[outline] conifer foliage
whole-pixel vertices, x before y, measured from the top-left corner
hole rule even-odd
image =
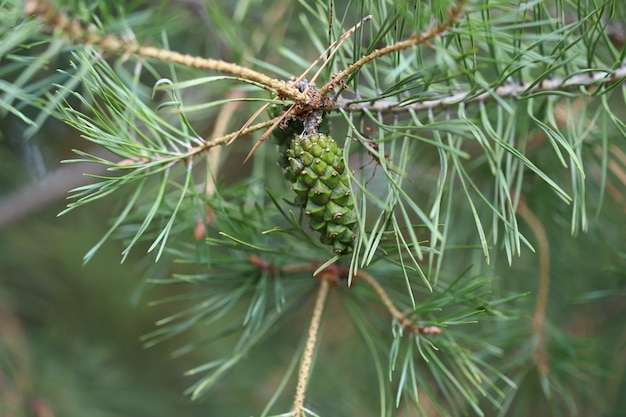
[[[176,356],[188,355],[200,362],[186,374],[194,379],[186,393],[193,400],[209,397],[239,377],[265,388],[253,408],[220,410],[224,415],[307,416],[611,415],[624,391],[623,377],[607,376],[610,366],[626,369],[619,352],[596,349],[607,336],[589,330],[590,344],[579,338],[559,304],[601,310],[592,327],[608,331],[620,322],[601,308],[607,299],[625,311],[615,295],[624,293],[624,216],[626,113],[626,5],[620,0],[591,1],[433,0],[150,2],[0,0],[0,112],[23,125],[24,141],[44,130],[48,119],[57,119],[80,135],[85,144],[72,162],[90,162],[99,168],[84,185],[71,190],[65,216],[110,201],[117,207],[107,221],[108,232],[84,255],[87,262],[105,245],[123,244],[122,260],[138,254],[156,263],[147,274],[148,282],[175,290],[153,303],[167,315],[142,340],[147,347],[182,340]],[[589,266],[590,247],[598,247],[597,283],[580,277],[570,289],[568,279]],[[597,396],[593,389],[605,383],[612,395]],[[6,371],[0,366],[0,395],[3,389]],[[192,28],[203,24],[208,35]]]

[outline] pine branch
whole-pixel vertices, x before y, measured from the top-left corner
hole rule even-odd
[[[573,208],[572,221],[586,230],[586,206],[591,186],[586,150],[588,143],[601,161],[593,164],[602,185],[608,172],[620,181],[624,174],[614,158],[608,158],[611,122],[619,135],[626,132],[622,119],[608,99],[626,80],[625,56],[614,49],[605,30],[605,15],[614,20],[616,2],[576,4],[576,20],[563,17],[572,4],[527,3],[448,1],[419,3],[349,3],[343,17],[323,1],[301,4],[317,21],[300,20],[319,56],[312,62],[298,47],[283,51],[304,71],[295,81],[282,81],[246,67],[171,51],[165,41],[162,49],[100,33],[58,11],[45,1],[25,0],[26,12],[44,22],[38,35],[59,45],[73,48],[74,72],[66,71],[73,83],[59,82],[57,99],[70,97],[62,113],[65,122],[80,131],[89,140],[115,153],[108,157],[78,151],[82,158],[110,169],[98,182],[75,189],[68,210],[123,190],[130,190],[102,241],[88,254],[88,258],[114,231],[129,242],[123,256],[143,238],[160,254],[167,253],[198,273],[177,274],[156,283],[193,285],[189,294],[170,296],[165,301],[186,301],[190,304],[158,322],[159,328],[146,339],[149,346],[200,325],[216,329],[176,351],[179,355],[226,334],[240,335],[227,355],[192,369],[188,375],[204,374],[188,392],[195,399],[212,388],[263,339],[279,326],[288,308],[297,308],[310,294],[312,273],[317,275],[319,286],[295,389],[293,415],[314,414],[304,407],[311,395],[309,381],[329,287],[354,279],[370,286],[341,294],[373,358],[381,394],[381,416],[393,414],[388,379],[397,377],[396,407],[404,403],[420,412],[419,396],[427,396],[441,415],[480,414],[485,400],[497,407],[505,400],[501,385],[515,385],[490,365],[492,357],[502,353],[490,341],[503,342],[502,330],[510,325],[498,308],[518,298],[517,294],[499,297],[483,276],[456,272],[472,261],[484,268],[500,244],[509,262],[528,241],[519,232],[516,215],[525,220],[536,237],[540,259],[540,280],[531,331],[537,340],[530,354],[541,373],[559,389],[558,369],[547,363],[548,342],[556,342],[545,321],[549,292],[550,249],[541,223],[518,199],[539,187],[529,177],[537,177]],[[267,169],[268,153],[254,156],[253,178],[239,179],[239,172],[217,171],[220,148],[241,136],[266,129],[257,146],[268,136],[311,121],[307,117],[331,118],[338,112],[332,131],[345,147],[339,162],[348,167],[346,189],[355,193],[356,239],[349,268],[311,236],[300,208],[292,205],[279,171]],[[258,106],[246,123],[228,127],[226,122],[243,103],[225,92],[195,95],[201,86],[224,79],[246,82],[247,102]],[[159,104],[138,96],[147,72],[157,82],[153,91],[170,93],[171,101]],[[196,78],[173,83],[152,62],[170,64],[170,78],[176,81],[176,65],[198,70]],[[189,116],[193,113],[216,123],[207,139],[197,134]],[[289,78],[289,65],[259,58],[255,64]],[[272,104],[286,108],[277,118],[251,125]],[[381,303],[392,318],[393,341],[388,341],[389,321],[378,318]],[[369,25],[350,27],[353,16],[374,15]],[[120,76],[120,67],[136,59],[132,77]],[[115,66],[93,51],[112,52],[118,59]],[[217,71],[235,77],[204,77],[203,71]],[[353,80],[354,98],[345,93],[347,80]],[[209,166],[200,173],[193,171],[205,157]],[[21,110],[8,101],[5,108],[19,116]],[[473,255],[478,247],[484,253],[484,263]],[[318,91],[311,83],[326,76]],[[297,141],[297,132],[283,141]],[[333,33],[344,34],[331,43]],[[189,224],[197,225],[192,238]]]
[[[604,91],[623,84],[626,79],[626,62],[614,69],[588,69],[582,73],[562,78],[547,78],[538,82],[534,81],[521,84],[511,83],[507,85],[499,86],[492,90],[483,92],[477,91],[470,91],[460,92],[437,99],[430,99],[415,103],[403,104],[404,100],[399,101],[386,99],[372,100],[361,99],[357,100],[339,97],[331,110],[342,110],[348,112],[396,113],[413,112],[425,112],[452,107],[463,104],[479,103],[501,99],[511,99],[522,100],[543,95],[559,95],[563,93],[575,92],[592,97],[599,90]]]
[[[320,282],[308,332],[308,335],[303,354],[298,375],[298,381],[296,387],[296,392],[292,409],[294,416],[304,416],[304,404],[306,389],[311,371],[314,353],[318,336],[319,328],[330,286],[330,281],[326,278],[324,272],[318,276]]]
[[[443,36],[454,24],[460,20],[463,15],[463,7],[464,0],[456,0],[455,5],[451,7],[446,18],[443,22],[435,23],[422,35],[415,35],[408,39],[385,47],[375,51],[361,58],[336,75],[330,82],[320,89],[320,95],[325,96],[332,90],[334,90],[334,86],[341,83],[351,75],[356,73],[364,66],[379,58],[419,45],[426,44],[431,40],[437,37]]]
[[[401,327],[406,329],[413,334],[417,333],[424,336],[440,334],[442,332],[441,328],[434,326],[428,326],[424,327],[410,318],[405,314],[400,312],[396,307],[384,289],[373,276],[360,269],[357,273],[356,278],[362,279],[371,286],[381,299],[381,301]]]
[[[53,8],[46,0],[26,0],[25,5],[26,15],[38,17],[52,29],[66,36],[73,42],[80,44],[92,45],[106,51],[122,55],[127,54],[134,54],[146,58],[151,58],[158,61],[172,63],[203,70],[207,70],[230,74],[242,79],[256,83],[263,86],[269,90],[276,91],[286,98],[292,99],[307,103],[308,97],[285,82],[274,79],[251,69],[227,62],[208,58],[197,57],[163,49],[147,46],[143,46],[133,42],[128,42],[111,35],[102,36],[83,27],[78,20],[68,18],[66,14]]]

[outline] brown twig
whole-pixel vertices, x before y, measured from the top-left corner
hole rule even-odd
[[[531,229],[537,241],[537,249],[539,257],[539,278],[535,309],[532,321],[532,334],[536,337],[535,354],[539,371],[545,376],[549,371],[547,356],[546,319],[550,281],[550,257],[549,242],[543,225],[523,200],[521,200],[516,213],[526,222]]]
[[[358,72],[360,68],[378,58],[419,45],[425,44],[436,37],[440,36],[449,29],[453,24],[457,22],[462,14],[463,8],[463,0],[457,0],[455,4],[449,11],[444,21],[433,25],[422,35],[415,35],[408,39],[376,50],[360,59],[336,75],[333,80],[320,89],[320,93],[323,97],[328,94],[332,88],[331,85],[335,85],[348,77],[352,74]]]
[[[233,132],[223,136],[210,140],[196,147],[190,149],[186,156],[194,156],[205,151],[205,150],[228,143],[231,139],[237,137],[240,132]],[[247,128],[242,131],[240,135],[246,135],[257,131],[263,129],[265,129],[272,125],[279,118],[278,117],[262,122],[258,123]]]
[[[330,284],[328,280],[322,279],[320,282],[309,329],[304,351],[298,374],[298,381],[296,387],[296,392],[293,405],[293,414],[296,416],[302,416],[304,413],[304,403],[306,392],[306,388],[308,383],[320,324],[326,300],[329,292]]]
[[[587,72],[581,75],[572,76],[567,78],[549,78],[539,83],[507,84],[479,94],[474,91],[464,91],[434,99],[427,100],[405,105],[398,101],[387,99],[365,102],[342,98],[338,98],[330,110],[343,110],[347,112],[400,113],[409,111],[418,112],[430,111],[453,106],[461,103],[465,104],[486,102],[499,98],[517,98],[521,99],[541,92],[560,92],[577,90],[584,86],[588,87],[602,84],[608,86],[618,83],[622,83],[626,77],[626,64],[611,71],[600,69]]]
[[[198,57],[149,46],[143,46],[134,42],[122,40],[112,35],[103,36],[87,29],[77,20],[69,18],[66,14],[53,8],[46,0],[25,0],[25,11],[27,15],[38,17],[50,28],[66,36],[71,40],[95,46],[103,50],[120,54],[134,54],[142,57],[155,59],[159,61],[172,63],[198,69],[214,71],[232,75],[261,85],[270,90],[274,90],[284,97],[302,102],[307,102],[308,97],[295,88],[283,81],[272,78],[249,68],[220,60]]]
[[[290,264],[279,267],[270,263],[266,260],[252,254],[248,259],[250,263],[265,274],[272,276],[283,274],[289,274],[301,272],[308,272],[313,273],[319,269],[321,262],[314,262],[298,264]],[[325,280],[333,287],[347,284],[348,279],[349,268],[334,263],[327,266],[314,277],[318,281]],[[351,283],[354,285],[356,277]]]
[[[372,287],[394,319],[397,320],[401,327],[409,330],[409,333],[413,334],[418,333],[425,336],[428,335],[435,335],[441,333],[441,328],[436,326],[422,326],[414,320],[410,318],[405,314],[399,311],[390,298],[384,289],[374,277],[365,271],[359,270],[356,276],[364,281]]]
[[[300,417],[304,415],[304,400],[313,362],[314,353],[319,335],[319,329],[330,287],[338,286],[349,269],[335,264],[331,264],[319,272],[315,277],[319,284],[318,291],[314,306],[305,346],[300,365],[292,410],[292,415]],[[250,263],[264,273],[269,275],[274,276],[282,272],[294,272],[313,271],[317,269],[317,263],[290,265],[279,268],[259,257],[254,255],[249,258]]]
[[[119,167],[133,168],[137,164],[141,164],[149,161],[154,162],[161,160],[161,164],[171,164],[192,159],[212,148],[226,144],[230,140],[238,135],[238,132],[233,132],[221,137],[206,141],[197,146],[189,148],[185,151],[175,155],[173,160],[172,155],[165,158],[154,157],[154,159],[141,158],[133,159],[127,159],[119,161],[116,165]],[[271,126],[279,117],[251,126],[243,131],[241,135],[246,135]]]

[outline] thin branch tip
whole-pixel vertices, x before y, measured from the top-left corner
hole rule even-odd
[[[321,280],[319,286],[318,293],[316,298],[307,338],[298,375],[298,381],[296,387],[296,392],[293,405],[293,412],[296,417],[304,414],[304,403],[308,382],[310,375],[313,362],[314,353],[319,335],[319,330],[321,321],[329,291],[330,283],[326,280]]]

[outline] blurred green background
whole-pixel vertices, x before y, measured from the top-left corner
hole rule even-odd
[[[171,312],[169,306],[148,307],[149,301],[167,295],[168,288],[155,288],[145,284],[145,278],[170,271],[155,271],[139,249],[121,266],[122,243],[109,241],[87,265],[81,264],[84,254],[106,231],[116,202],[106,200],[57,219],[56,215],[65,207],[65,191],[79,184],[86,166],[59,166],[59,160],[73,157],[70,149],[87,147],[74,133],[53,120],[33,138],[22,139],[23,125],[13,117],[0,118],[0,208],[0,310],[0,417],[227,416],[258,415],[289,364],[309,316],[310,305],[303,306],[278,333],[264,343],[207,398],[193,403],[181,393],[195,380],[183,377],[183,372],[230,349],[228,343],[219,343],[174,360],[169,354],[195,337],[193,332],[144,350],[139,338],[154,329],[154,323]],[[626,408],[626,208],[625,159],[626,146],[620,137],[611,153],[617,169],[610,175],[602,215],[590,218],[589,233],[570,236],[570,212],[542,183],[529,184],[527,200],[546,228],[551,245],[552,285],[548,316],[554,328],[551,332],[564,369],[555,369],[569,385],[564,386],[584,407],[579,415],[624,417]],[[286,62],[271,45],[279,44],[312,58],[317,56],[296,17],[298,8],[277,0],[264,9],[249,8],[245,21],[260,24],[237,27],[220,26],[220,14],[234,15],[230,1],[205,10],[196,1],[173,2],[181,17],[170,24],[172,49],[240,62],[251,56],[276,64]],[[335,297],[331,299],[318,365],[311,381],[312,405],[322,415],[377,415],[376,383],[365,349]],[[537,259],[527,250],[510,268],[502,255],[491,269],[501,280],[494,285],[503,292],[535,292]],[[542,416],[551,414],[536,394],[542,389],[529,381],[516,396],[515,415]],[[506,352],[501,365],[505,370],[528,329],[525,322],[498,330]],[[592,172],[588,189],[591,213],[598,198],[598,172]],[[538,149],[530,157],[544,168],[555,164],[555,172],[561,169]],[[469,241],[476,229],[459,226],[458,243]],[[535,301],[531,295],[516,304],[522,310],[531,311]],[[616,100],[616,111],[626,115],[623,102]],[[454,261],[468,265],[473,259],[460,256]],[[297,66],[287,61],[284,67],[297,72]],[[525,235],[532,236],[527,226],[520,221]]]

